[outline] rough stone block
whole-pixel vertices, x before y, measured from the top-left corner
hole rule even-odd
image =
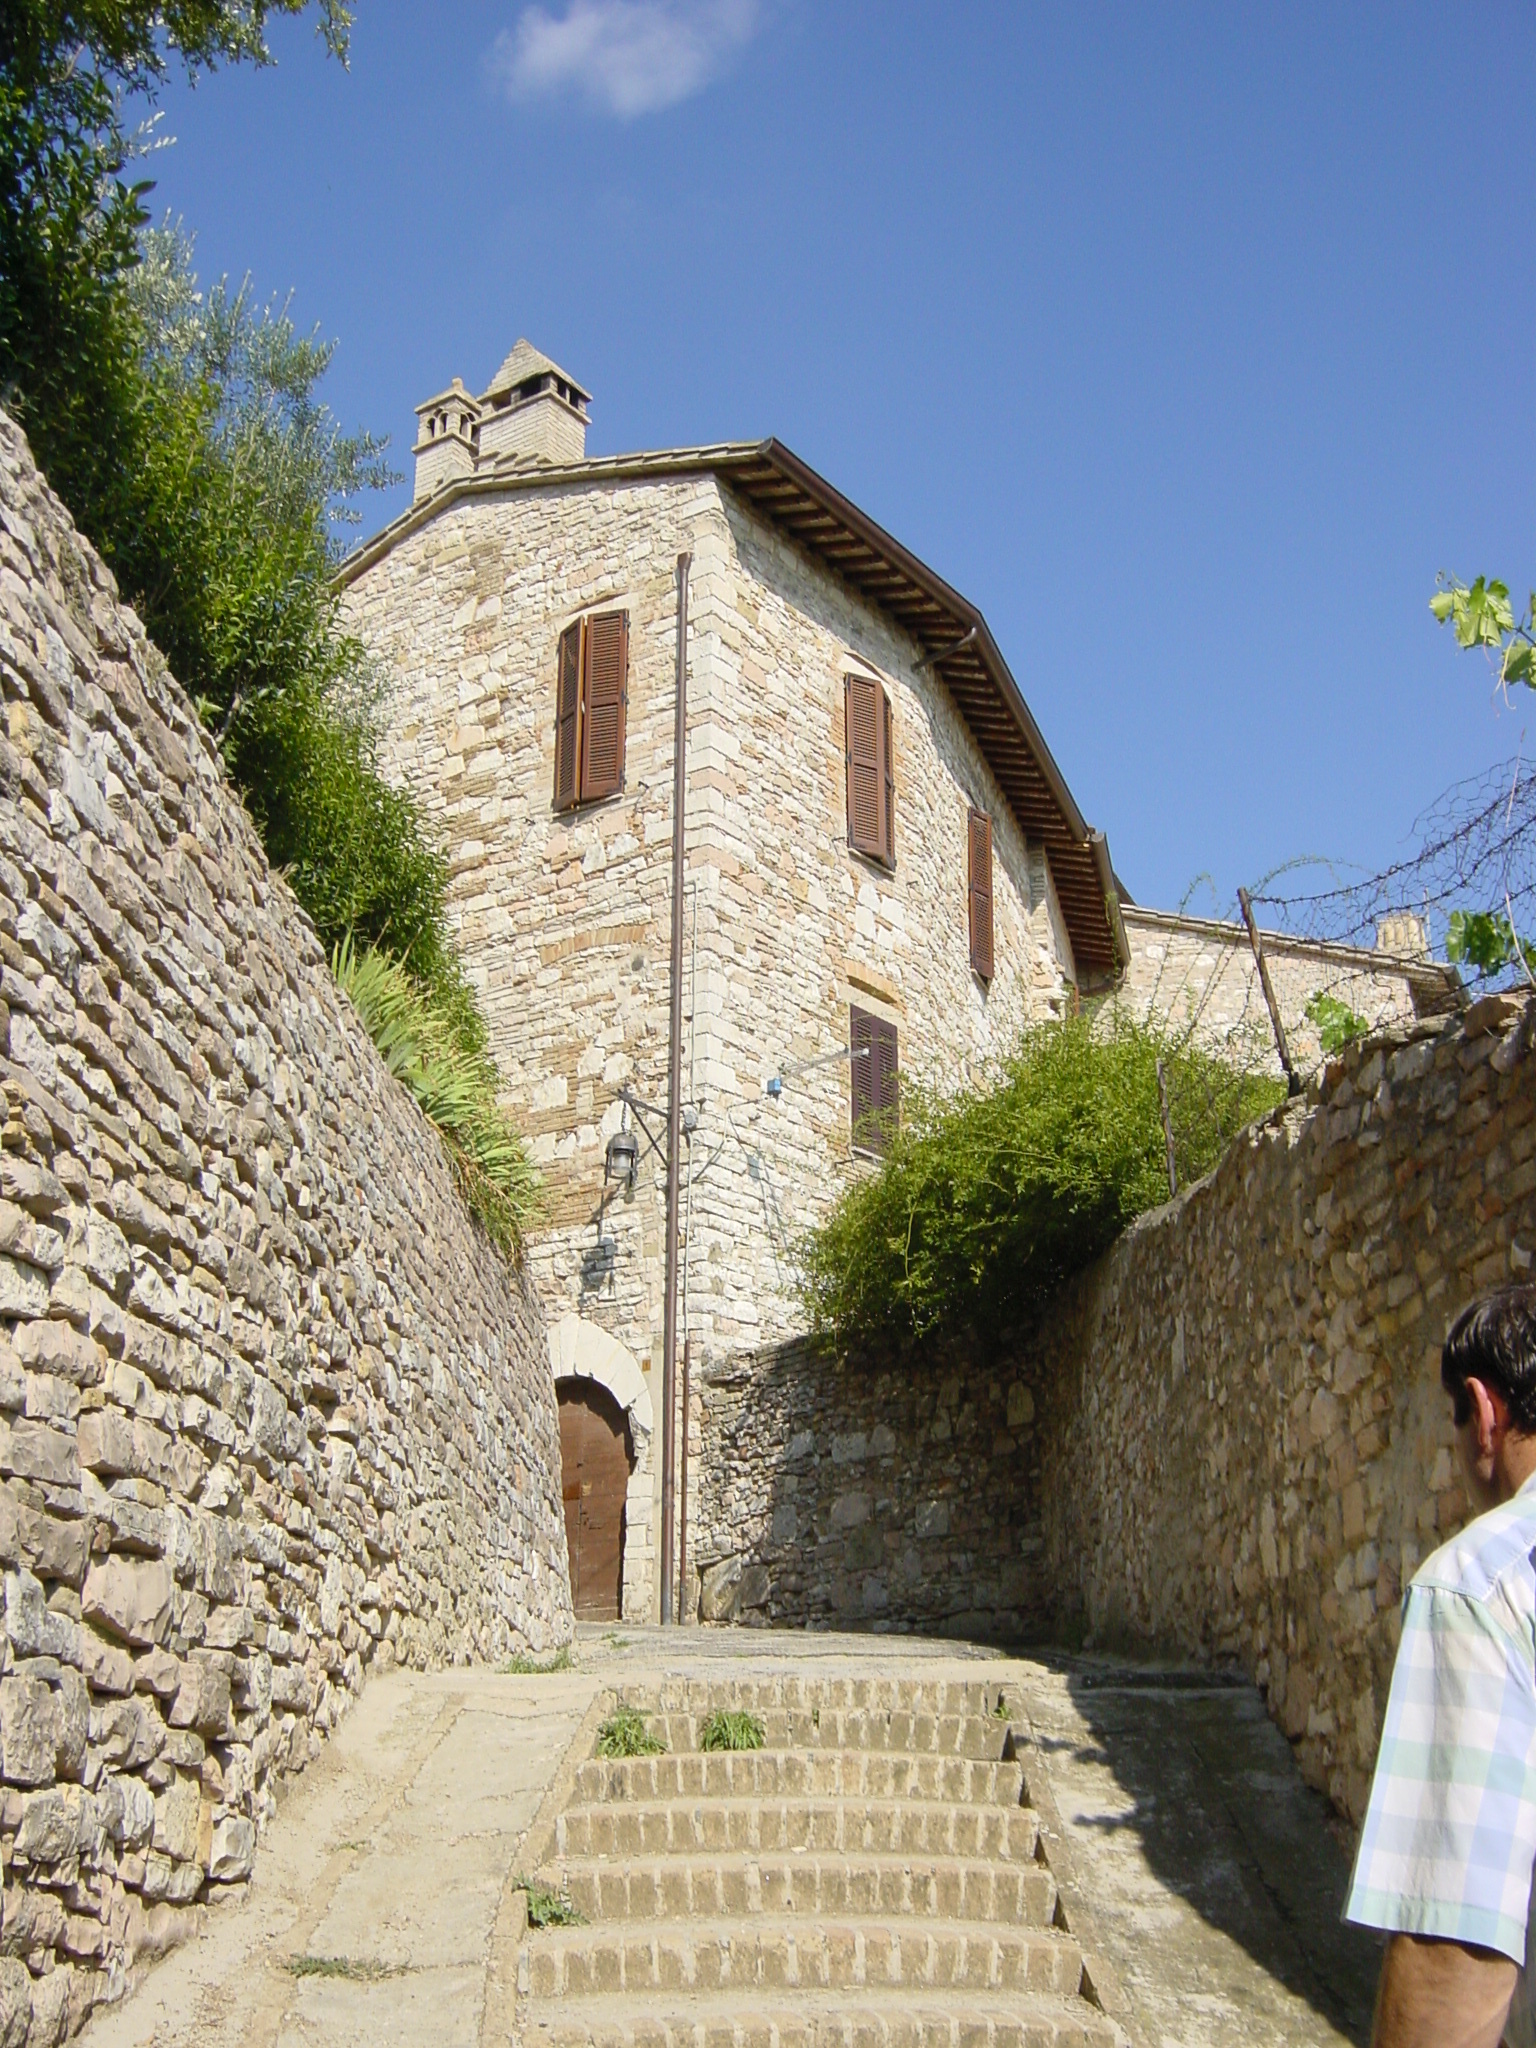
[[[0,1767],[7,1783],[23,1786],[38,1786],[53,1783],[63,1728],[60,1703],[53,1689],[42,1679],[24,1674],[0,1679]]]
[[[204,1736],[222,1737],[228,1733],[230,1724],[231,1690],[229,1673],[194,1652],[184,1667],[182,1679],[170,1712],[170,1725],[175,1728],[193,1728]]]
[[[194,1862],[197,1855],[202,1799],[197,1779],[188,1776],[178,1776],[168,1790],[155,1799],[154,1848],[177,1862]]]
[[[16,1475],[60,1487],[73,1487],[79,1485],[79,1467],[74,1436],[41,1423],[18,1419],[10,1425],[8,1446],[4,1456],[5,1469]]]
[[[106,1641],[89,1628],[81,1633],[81,1669],[89,1688],[98,1693],[116,1695],[128,1694],[132,1689],[134,1680],[133,1658],[126,1650]]]
[[[171,1573],[163,1561],[131,1561],[114,1557],[91,1567],[87,1574],[81,1601],[84,1618],[96,1622],[123,1641],[144,1646],[159,1642],[168,1621],[173,1587]]]
[[[41,1578],[64,1582],[77,1588],[83,1579],[88,1551],[88,1529],[82,1520],[67,1521],[22,1508],[17,1511],[17,1542],[20,1561]]]
[[[208,1873],[211,1882],[230,1883],[242,1881],[249,1877],[254,1866],[256,1839],[254,1825],[242,1815],[228,1815],[214,1823]]]

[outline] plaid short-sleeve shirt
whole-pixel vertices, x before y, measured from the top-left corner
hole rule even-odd
[[[1378,1759],[1344,1918],[1369,1927],[1458,1941],[1502,1952],[1523,1969],[1505,2039],[1515,2048],[1536,2048],[1536,1948],[1530,1929],[1536,1842],[1536,1480],[1533,1476],[1513,1499],[1483,1515],[1426,1560],[1408,1590]]]

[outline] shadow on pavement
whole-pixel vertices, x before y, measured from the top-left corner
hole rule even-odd
[[[1352,1845],[1323,1797],[1304,1786],[1288,1744],[1251,1685],[1212,1674],[1035,1652],[1040,1684],[1031,1687],[1030,1718],[1099,1928],[1153,2041],[1182,2044],[1367,2042],[1380,1952],[1377,1938],[1341,1923]]]

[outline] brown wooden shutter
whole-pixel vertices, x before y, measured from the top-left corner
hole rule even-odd
[[[991,980],[994,971],[993,926],[992,841],[989,816],[972,809],[968,821],[968,872],[970,959],[973,970],[985,980]]]
[[[883,856],[884,838],[882,827],[883,769],[881,755],[883,691],[872,678],[850,675],[845,678],[845,715],[847,786],[848,842],[853,849],[878,859]]]
[[[851,1126],[853,1142],[859,1149],[876,1149],[877,1134],[872,1123],[875,1105],[874,1081],[875,1074],[874,1032],[877,1021],[871,1014],[856,1006],[850,1006],[851,1099]]]
[[[899,1124],[899,1097],[897,1026],[855,1006],[850,1006],[851,1120],[853,1143],[859,1151],[884,1155]]]
[[[881,853],[886,863],[893,868],[895,863],[894,834],[894,764],[891,704],[888,694],[882,689],[880,693],[881,710],[882,810]]]
[[[558,652],[554,808],[560,810],[571,808],[579,801],[579,779],[582,627],[579,621],[561,634]]]
[[[588,802],[614,794],[623,784],[627,674],[627,612],[594,614],[587,622],[581,757],[581,801]]]
[[[874,1112],[878,1136],[876,1148],[882,1153],[886,1152],[894,1139],[899,1125],[898,1026],[885,1020],[875,1019],[873,1058],[874,1070]]]

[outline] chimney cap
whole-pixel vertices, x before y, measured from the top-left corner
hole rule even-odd
[[[512,397],[524,385],[550,375],[566,388],[571,403],[579,410],[590,404],[591,394],[582,388],[571,375],[536,348],[525,338],[519,338],[480,398],[483,404]]]
[[[419,417],[445,406],[456,404],[462,406],[473,416],[478,418],[480,402],[469,393],[460,378],[455,375],[448,388],[416,406],[415,411]]]

